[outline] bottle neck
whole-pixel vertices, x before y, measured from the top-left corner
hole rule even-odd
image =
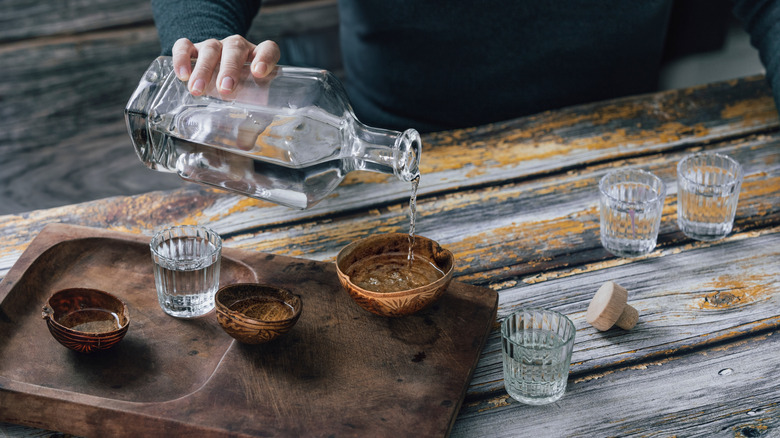
[[[419,166],[421,150],[421,139],[419,133],[412,128],[402,132],[366,126],[358,121],[355,121],[352,143],[353,169],[348,170],[363,170],[395,175],[399,179],[403,181],[411,181],[419,176]]]

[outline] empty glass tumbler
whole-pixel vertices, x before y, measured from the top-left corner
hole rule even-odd
[[[698,153],[687,156],[680,161],[677,166],[678,226],[684,234],[696,240],[710,241],[722,238],[731,232],[736,211],[743,175],[742,167],[738,162],[726,155],[715,153]]]
[[[505,387],[510,396],[521,403],[536,405],[551,403],[561,398],[566,390],[576,329],[571,320],[564,315],[550,310],[531,308],[526,308],[509,315],[502,323],[501,327],[504,381]]]
[[[600,215],[600,240],[605,249],[616,256],[625,257],[637,257],[651,252],[656,246],[666,191],[666,187],[663,181],[652,173],[637,169],[620,169],[608,172],[599,182],[600,201],[599,205]]]
[[[154,274],[159,303],[163,311],[172,316],[183,318],[192,318],[204,315],[215,307],[215,297],[219,284],[222,243],[220,236],[215,232],[207,228],[198,226],[176,226],[158,232],[151,240],[150,245],[154,269]]]

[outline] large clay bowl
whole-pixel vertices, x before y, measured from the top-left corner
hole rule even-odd
[[[90,353],[96,351],[109,349],[118,343],[125,335],[128,329],[130,320],[126,306],[120,299],[109,293],[95,289],[79,288],[71,288],[58,291],[52,295],[42,310],[42,316],[46,321],[49,331],[56,340],[67,348],[83,353]]]
[[[413,250],[415,263],[429,263],[440,271],[440,276],[426,283],[407,289],[383,291],[367,286],[365,282],[352,281],[357,279],[359,270],[373,270],[383,265],[385,261],[400,257],[405,261],[409,246],[409,234],[389,233],[371,236],[354,242],[344,247],[337,256],[336,264],[339,280],[352,299],[362,308],[377,315],[389,317],[399,317],[413,314],[429,306],[438,300],[444,292],[452,278],[454,266],[454,255],[448,250],[443,248],[436,242],[422,236],[415,236]]]
[[[248,344],[259,344],[271,341],[287,333],[297,323],[302,311],[302,300],[288,290],[266,285],[251,283],[240,283],[222,287],[215,296],[217,314],[217,318],[224,331],[240,342]]]

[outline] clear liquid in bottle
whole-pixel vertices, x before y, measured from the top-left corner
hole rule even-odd
[[[170,57],[160,57],[150,66],[127,105],[125,112],[129,131],[139,157],[151,169],[176,173],[184,179],[301,209],[311,207],[332,192],[350,171],[363,170],[391,174],[404,181],[410,181],[417,176],[421,145],[419,134],[411,129],[401,132],[369,127],[361,123],[355,118],[342,86],[334,76],[323,70],[278,66],[268,78],[254,79],[246,65],[233,95],[222,97],[216,89],[214,77],[202,96],[192,96],[184,83],[175,78]]]

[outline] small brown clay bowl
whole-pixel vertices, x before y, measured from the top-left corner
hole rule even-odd
[[[127,333],[130,321],[126,305],[120,299],[109,293],[95,289],[81,288],[69,288],[57,292],[52,295],[42,310],[42,316],[46,321],[49,330],[52,335],[59,343],[72,350],[85,353],[109,349],[118,343]]]
[[[218,321],[226,333],[240,342],[248,344],[259,344],[271,341],[287,333],[297,323],[302,311],[302,300],[288,290],[272,286],[252,283],[239,283],[225,286],[218,290],[215,298]]]
[[[447,288],[452,278],[454,266],[454,256],[450,251],[441,247],[436,241],[420,236],[415,236],[413,250],[412,274],[409,274],[408,256],[409,248],[409,234],[389,233],[371,236],[354,242],[344,247],[337,256],[336,265],[339,279],[342,285],[356,303],[364,309],[380,316],[397,317],[413,314],[429,306],[438,300]]]

